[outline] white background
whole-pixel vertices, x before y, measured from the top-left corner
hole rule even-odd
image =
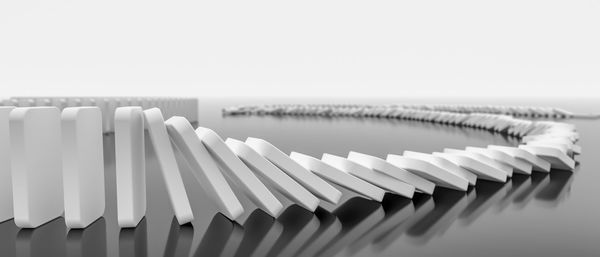
[[[178,95],[193,96],[366,96],[405,97],[438,96],[585,97],[599,96],[600,78],[600,0],[515,0],[493,1],[469,0],[391,0],[305,0],[301,1],[267,0],[228,1],[224,0],[162,1],[103,0],[99,1],[71,0],[0,0],[0,95]]]

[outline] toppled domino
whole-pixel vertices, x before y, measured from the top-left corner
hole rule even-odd
[[[351,190],[381,203],[385,194],[385,191],[373,185],[325,163],[320,160],[310,156],[295,152],[291,152],[290,157],[305,168],[330,181]]]
[[[229,137],[225,142],[230,149],[255,173],[262,175],[262,177],[266,179],[281,192],[287,197],[292,200],[297,204],[314,213],[319,204],[320,200],[278,168],[271,163],[250,147],[243,142]]]
[[[411,158],[419,159],[423,161],[429,162],[432,164],[449,172],[451,172],[462,177],[468,181],[470,185],[476,185],[477,175],[451,162],[444,158],[430,154],[423,153],[410,151],[404,151],[403,156]]]
[[[388,154],[386,160],[390,163],[398,167],[405,169],[431,181],[433,181],[436,185],[460,191],[466,191],[469,185],[469,181],[461,176],[445,170],[429,162],[418,159],[398,155]]]
[[[338,203],[342,195],[342,193],[319,177],[306,169],[297,163],[284,153],[268,142],[261,139],[250,137],[244,142],[249,146],[287,174],[315,195],[320,198],[331,203],[336,204]]]
[[[517,159],[523,160],[531,164],[533,170],[537,171],[546,172],[550,172],[550,163],[542,158],[535,155],[523,149],[515,147],[503,146],[493,145],[489,145],[488,148],[497,150],[505,153]]]
[[[348,159],[376,171],[381,172],[394,178],[409,184],[413,186],[418,190],[426,194],[432,194],[436,185],[433,182],[429,181],[402,168],[394,165],[390,163],[385,160],[369,155],[351,151],[348,155]]]
[[[558,149],[551,147],[543,146],[521,145],[520,144],[519,148],[527,151],[537,156],[538,156],[547,161],[551,163],[551,168],[555,169],[568,170],[574,170],[575,166],[575,161],[571,158],[564,152]]]
[[[468,156],[476,160],[484,163],[495,168],[503,171],[507,177],[512,177],[513,172],[513,168],[510,166],[504,163],[498,161],[489,157],[488,156],[481,153],[475,152],[471,152],[463,150],[453,149],[449,148],[445,148],[444,153],[460,154],[463,155]]]
[[[336,168],[351,174],[355,176],[395,194],[401,195],[408,198],[412,198],[416,187],[380,172],[375,171],[357,163],[349,160],[345,158],[329,154],[323,154],[322,161]]]
[[[191,222],[194,218],[188,197],[185,188],[174,153],[166,128],[161,111],[157,107],[143,111],[145,123],[158,161],[170,200],[173,209],[180,225]]]
[[[104,214],[105,206],[105,188],[102,125],[102,115],[98,107],[67,107],[62,112],[62,132],[64,203],[65,211],[65,222],[68,228],[85,228]]]
[[[19,228],[35,228],[56,218],[61,216],[64,210],[62,171],[61,136],[60,111],[55,107],[27,107],[25,108],[16,108],[10,112],[9,118],[12,186],[13,192],[14,222]]]
[[[259,207],[272,216],[276,217],[280,215],[284,207],[280,202],[254,174],[228,147],[223,141],[217,133],[207,128],[200,127],[196,129],[196,134],[212,155],[218,162],[222,168],[233,181],[242,188],[252,201]]]
[[[479,160],[471,153],[448,153],[434,152],[433,155],[438,156],[447,160],[476,174],[478,179],[482,179],[487,180],[501,182],[506,182],[507,178],[506,172],[493,166]]]
[[[169,119],[165,122],[169,135],[174,143],[184,156],[191,168],[192,173],[203,189],[217,205],[220,212],[224,214],[228,219],[234,220],[240,216],[244,211],[243,207],[237,197],[219,169],[217,163],[213,160],[208,151],[197,136],[192,126],[186,118],[175,116]]]
[[[531,174],[532,169],[532,165],[520,159],[518,159],[501,151],[494,149],[483,148],[477,147],[466,147],[466,151],[479,153],[487,156],[497,161],[508,165],[513,168],[515,172],[528,175]]]

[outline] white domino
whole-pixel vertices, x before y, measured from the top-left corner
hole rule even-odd
[[[389,163],[414,173],[435,183],[436,185],[456,190],[465,191],[468,189],[469,181],[461,176],[443,169],[426,161],[414,158],[397,155],[389,154],[386,159]]]
[[[537,156],[538,156],[547,161],[550,162],[552,168],[564,170],[574,170],[575,166],[575,161],[571,158],[564,152],[555,148],[551,147],[542,146],[520,145],[519,148],[527,151]]]
[[[357,177],[382,188],[392,193],[400,195],[411,199],[414,195],[415,187],[385,174],[375,171],[343,157],[329,154],[323,154],[321,160],[326,163],[336,168],[351,174]]]
[[[290,177],[250,147],[241,141],[230,138],[228,138],[225,142],[230,149],[254,172],[260,175],[271,183],[275,187],[287,197],[292,200],[297,204],[314,213],[319,204],[320,200]]]
[[[27,108],[16,108],[10,114],[10,139],[12,186],[13,188],[14,220],[17,226],[23,228],[34,228],[63,215],[63,194],[62,169],[60,111],[54,107],[29,107]]]
[[[194,220],[192,211],[180,172],[177,164],[172,146],[164,123],[164,119],[159,108],[153,108],[143,111],[144,115],[145,124],[148,130],[151,142],[155,151],[162,174],[163,179],[165,183],[172,207],[180,225],[188,223]]]
[[[102,125],[102,115],[98,107],[70,107],[62,110],[62,124],[63,178],[64,192],[65,222],[68,228],[85,228],[104,214],[105,204],[104,167]]]
[[[477,175],[478,179],[481,179],[499,182],[506,182],[507,178],[506,172],[502,170],[492,166],[480,161],[474,157],[469,153],[462,154],[460,153],[448,153],[434,152],[433,155],[436,156],[447,159],[447,160],[468,170]]]
[[[448,153],[464,155],[473,158],[478,161],[482,162],[497,169],[501,170],[505,173],[507,177],[512,177],[513,172],[513,168],[510,166],[504,163],[498,161],[488,156],[478,152],[471,152],[463,150],[453,149],[449,148],[445,148],[443,153]]]
[[[243,188],[245,192],[256,205],[272,216],[277,217],[283,211],[283,206],[281,203],[238,157],[230,150],[217,133],[207,128],[200,127],[195,130],[197,135],[212,155],[219,163],[228,176],[234,183]]]
[[[466,151],[479,153],[487,156],[497,161],[508,165],[513,168],[514,171],[523,174],[527,174],[527,175],[531,174],[532,170],[532,165],[520,159],[514,157],[499,150],[493,149],[484,148],[476,147],[466,147]]]
[[[119,107],[114,113],[115,160],[116,170],[117,208],[118,223],[120,227],[136,227],[146,213],[146,181],[145,158],[144,135],[144,121],[141,107]]]
[[[477,175],[455,164],[444,158],[430,154],[423,153],[410,151],[404,151],[403,156],[411,158],[419,159],[423,161],[429,162],[432,164],[449,172],[451,172],[462,177],[468,181],[470,185],[476,185]]]
[[[341,198],[342,193],[319,177],[306,169],[294,161],[287,155],[265,140],[250,137],[244,142],[279,168],[318,197],[333,204],[337,204]]]
[[[416,175],[400,167],[394,165],[390,163],[385,160],[369,155],[356,152],[350,152],[348,155],[348,159],[355,162],[360,164],[366,167],[374,170],[388,175],[394,178],[414,186],[418,190],[426,194],[433,194],[435,187],[434,183]]]
[[[531,164],[533,170],[538,171],[545,172],[549,172],[551,167],[550,163],[542,158],[535,155],[523,149],[515,147],[502,146],[494,145],[489,145],[488,148],[498,150],[503,152],[513,157],[527,162]]]
[[[13,218],[13,197],[11,173],[11,159],[9,125],[9,116],[14,107],[10,106],[0,106],[0,222],[2,222]]]
[[[190,166],[195,177],[204,190],[218,206],[220,212],[233,221],[240,216],[244,210],[242,205],[219,169],[217,164],[211,157],[209,153],[196,134],[192,126],[186,118],[176,116],[169,119],[165,122],[169,135],[177,147],[182,153]]]
[[[330,181],[376,201],[381,202],[386,192],[380,188],[373,185],[343,171],[329,165],[320,160],[310,156],[295,152],[291,152],[290,157],[305,168]]]

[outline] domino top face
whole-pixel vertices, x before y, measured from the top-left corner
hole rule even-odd
[[[524,174],[531,174],[532,166],[529,164],[519,160],[501,151],[494,149],[483,148],[475,147],[466,147],[466,151],[479,153],[487,156],[499,162],[506,164],[514,169],[516,172]]]
[[[194,219],[191,207],[188,198],[175,157],[173,149],[169,138],[161,111],[157,107],[143,111],[144,115],[145,125],[147,126],[149,135],[159,163],[173,209],[180,225],[188,223]]]
[[[329,154],[323,154],[322,161],[336,168],[349,173],[355,176],[391,192],[408,198],[412,198],[415,191],[415,187],[385,174],[370,169],[366,167],[342,157]]]
[[[256,173],[260,174],[281,192],[289,198],[301,206],[312,212],[315,211],[319,204],[320,200],[303,187],[297,182],[290,177],[247,145],[244,142],[230,138],[228,138],[225,142],[230,149],[249,167]]]
[[[15,222],[18,227],[25,228],[35,228],[63,214],[63,189],[62,174],[61,135],[60,112],[56,107],[27,107],[25,108],[15,108],[9,115],[10,123],[11,171],[12,176]]]
[[[423,177],[433,181],[438,185],[449,188],[462,191],[466,191],[469,184],[467,179],[456,174],[449,172],[438,167],[428,162],[417,159],[401,156],[397,155],[389,154],[386,160],[391,163],[400,167],[416,173]]]
[[[115,110],[114,115],[115,158],[117,199],[117,209],[118,223],[120,227],[136,227],[146,213],[146,181],[145,158],[144,133],[144,121],[141,107],[120,107]]]
[[[196,134],[212,155],[219,163],[224,170],[228,173],[230,178],[238,185],[242,187],[253,202],[272,216],[276,217],[280,215],[283,209],[283,205],[279,201],[239,158],[235,155],[223,141],[217,133],[207,128],[200,127],[196,129]]]
[[[320,178],[297,163],[284,153],[268,142],[261,139],[248,137],[245,143],[287,174],[318,197],[336,205],[340,201],[341,192]]]
[[[230,219],[234,220],[240,216],[244,210],[242,205],[222,174],[219,169],[217,164],[211,157],[208,151],[197,136],[191,124],[183,117],[173,116],[165,122],[169,134],[175,144],[185,157],[192,170],[193,174],[206,193],[210,195],[211,199],[216,203],[222,213]]]
[[[102,115],[100,109],[96,107],[71,107],[63,109],[62,116],[63,178],[64,186],[65,221],[68,228],[84,228],[103,215],[105,207],[104,164],[103,153],[102,122]]]
[[[562,151],[558,149],[550,147],[542,146],[520,145],[519,148],[530,152],[542,158],[551,163],[551,168],[554,168],[564,170],[574,170],[575,166],[575,161]]]
[[[347,173],[329,165],[316,158],[296,152],[291,152],[290,157],[307,169],[312,171],[321,176],[339,185],[356,192],[376,201],[381,202],[385,193],[383,190]]]
[[[9,119],[10,112],[16,107],[8,106],[0,106],[0,222],[13,218],[13,200],[12,185],[10,149]]]
[[[356,152],[350,152],[348,155],[348,159],[364,166],[373,170],[384,173],[392,177],[409,184],[413,186],[418,190],[424,193],[429,194],[433,194],[435,187],[434,183],[409,172],[388,162],[385,160],[369,155]]]
[[[472,157],[468,154],[454,153],[446,153],[434,152],[432,155],[441,157],[446,159],[464,168],[469,170],[477,175],[478,179],[482,179],[501,182],[506,182],[507,178],[507,173],[495,167],[491,166]]]
[[[510,166],[504,163],[495,160],[486,155],[476,152],[470,152],[462,150],[452,149],[448,148],[444,148],[444,153],[460,154],[463,155],[470,157],[476,160],[484,163],[497,169],[501,170],[506,173],[507,177],[512,177],[513,172],[513,168]]]
[[[533,169],[537,171],[548,172],[550,171],[550,163],[547,161],[523,149],[512,147],[493,145],[489,145],[488,148],[498,150],[510,155],[516,158],[521,159],[533,165]]]

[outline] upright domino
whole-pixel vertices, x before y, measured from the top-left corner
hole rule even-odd
[[[29,107],[25,108],[15,108],[10,114],[10,138],[11,160],[14,213],[14,220],[17,226],[23,228],[35,228],[62,215],[63,211],[63,197],[61,141],[60,111],[54,107]]]
[[[104,165],[103,152],[102,121],[102,115],[98,107],[70,107],[64,109],[62,113],[62,129],[63,175],[65,219],[68,228],[84,228],[103,215],[105,207]]]
[[[333,204],[337,204],[341,198],[342,194],[339,190],[332,186],[316,175],[309,171],[293,160],[287,155],[265,140],[256,138],[248,137],[245,143],[271,162],[310,191],[311,192],[318,197]]]
[[[0,222],[13,218],[13,198],[11,172],[11,160],[9,125],[9,116],[14,107],[10,106],[0,106]]]
[[[323,154],[321,160],[326,163],[336,168],[349,173],[368,182],[380,187],[392,193],[400,195],[409,198],[413,198],[415,187],[385,174],[373,170],[354,162],[342,157],[329,154]]]
[[[136,227],[145,215],[146,211],[146,181],[145,158],[144,135],[144,121],[141,107],[120,107],[115,110],[114,115],[115,158],[116,174],[117,208],[118,223],[120,227]]]
[[[320,200],[290,177],[243,142],[229,137],[225,142],[230,149],[254,172],[260,175],[271,183],[276,188],[286,196],[297,204],[314,213],[320,202]]]
[[[279,216],[283,209],[283,205],[277,199],[240,159],[233,153],[223,141],[218,134],[207,128],[200,127],[196,129],[196,133],[203,143],[209,150],[227,174],[229,178],[233,180],[237,185],[243,188],[245,192],[254,203],[269,214],[275,217]]]
[[[166,128],[164,119],[159,108],[153,108],[143,111],[145,123],[147,127],[151,142],[156,154],[161,171],[162,176],[165,183],[172,207],[180,225],[188,223],[194,219],[191,207],[173,150]]]
[[[167,130],[171,138],[177,147],[182,153],[192,169],[192,173],[204,190],[212,199],[216,204],[221,212],[229,219],[234,220],[240,216],[244,210],[242,205],[219,169],[217,164],[211,157],[209,153],[198,137],[197,137],[191,124],[183,117],[174,116],[166,121]]]
[[[384,190],[349,174],[345,172],[327,164],[322,161],[311,156],[295,152],[291,152],[290,157],[305,168],[330,181],[366,197],[376,201],[381,202],[385,194]]]

